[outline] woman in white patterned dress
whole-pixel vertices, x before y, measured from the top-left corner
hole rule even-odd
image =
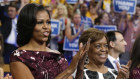
[[[88,38],[92,39],[91,40],[90,43],[90,47],[88,53],[87,51],[89,62],[89,63],[85,65],[84,64],[79,67],[77,67],[78,72],[76,73],[81,73],[81,78],[79,79],[126,79],[129,73],[128,72],[128,65],[124,66],[120,69],[118,65],[119,72],[118,70],[118,72],[112,69],[108,68],[105,66],[104,65],[105,62],[107,58],[108,54],[108,41],[106,35],[103,31],[100,31],[96,29],[92,28],[89,29],[83,32],[80,38],[79,37],[79,42],[85,44]],[[78,71],[81,70],[82,72],[82,68],[84,69],[82,73]]]

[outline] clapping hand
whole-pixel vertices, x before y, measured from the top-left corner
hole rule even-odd
[[[118,74],[117,79],[128,79],[129,77],[129,68],[131,64],[131,61],[128,61],[127,65],[121,65],[121,68],[119,64],[117,64],[118,72]]]
[[[80,59],[83,59],[87,52],[88,52],[90,45],[90,43],[91,39],[89,38],[86,44],[83,46],[83,43],[80,43],[79,49],[81,49],[79,51],[80,55]]]
[[[91,38],[90,40],[90,37],[85,45],[82,44],[84,43],[80,43],[79,49],[79,53],[78,51],[77,54],[74,56],[70,65],[71,69],[72,69],[71,72],[74,72],[77,67],[77,65],[84,62],[85,56],[89,49],[90,45]]]
[[[86,43],[83,47],[81,42],[79,47],[80,49],[79,54],[80,52],[80,58],[78,63],[76,76],[75,79],[83,79],[83,72],[84,66],[86,55],[86,54],[88,51],[90,47],[90,43],[91,39],[89,37],[87,44]]]
[[[84,65],[83,64],[85,56],[89,49],[90,45],[91,38],[90,40],[90,37],[85,45],[82,44],[84,43],[80,43],[79,49],[79,53],[78,51],[77,53],[73,58],[69,67],[64,71],[56,77],[54,78],[57,79],[67,79],[71,78],[69,79],[73,78],[70,76],[76,69],[78,67],[77,71],[81,72],[79,73],[75,75],[78,77],[74,79],[82,79],[83,75],[82,74]]]

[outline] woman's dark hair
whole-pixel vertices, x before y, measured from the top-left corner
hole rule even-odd
[[[98,18],[95,19],[95,23],[96,25],[100,25],[101,23],[101,19],[103,19],[104,15],[105,14],[109,15],[106,13],[102,13],[100,14],[99,14]]]
[[[136,67],[137,67],[138,64],[140,64],[140,34],[135,41],[134,45],[133,46],[130,59],[132,62],[130,67],[130,71],[131,70]]]
[[[3,55],[4,44],[2,43],[4,43],[2,34],[0,32],[0,43],[1,47],[0,54],[0,67],[4,64]]]
[[[36,14],[40,11],[46,11],[51,19],[49,12],[49,11],[46,10],[43,6],[43,5],[32,3],[30,4],[28,4],[24,6],[20,12],[19,17],[18,15],[17,28],[17,33],[18,31],[17,40],[17,44],[20,46],[22,46],[28,43],[30,40],[32,36],[33,32],[35,26],[37,21],[36,20]],[[49,40],[47,42],[48,45],[50,38],[50,34],[49,36]]]

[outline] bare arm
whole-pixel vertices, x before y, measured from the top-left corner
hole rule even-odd
[[[0,79],[4,78],[3,77],[3,70],[4,69],[0,68]]]
[[[27,4],[29,3],[25,3],[24,0],[21,0],[21,4],[19,10],[18,9],[18,14],[19,14],[22,8]]]
[[[101,3],[102,5],[103,0],[100,0],[96,6],[96,11],[100,9],[101,7]]]
[[[78,56],[79,58],[79,54],[76,54],[73,58],[71,63],[69,67],[64,71],[61,73],[56,77],[54,78],[57,79],[66,79],[71,76],[71,75],[75,70],[77,66],[77,64],[79,60]]]
[[[11,62],[10,65],[10,70],[13,77],[13,79],[34,79],[34,78],[31,72],[27,66],[21,62]]]
[[[123,32],[124,35],[125,33],[129,27],[131,25],[127,24],[129,23],[127,20],[127,16],[126,11],[123,11],[121,14],[120,20],[118,24],[118,29]]]
[[[79,52],[76,52],[78,53],[74,56],[70,65],[67,69],[58,75],[55,79],[67,79],[69,76],[69,79],[71,79],[71,75],[75,70],[76,69],[79,62],[80,61],[84,58],[85,54],[89,49],[90,45],[90,38],[87,43],[86,45],[85,43],[84,47],[82,43],[80,43],[80,48]],[[83,65],[79,68],[83,69]],[[82,76],[78,76],[79,78],[80,79],[81,77]],[[80,65],[81,65],[81,64],[80,63]]]
[[[78,0],[76,4],[75,3],[73,11],[76,12],[76,11],[79,7],[78,6],[80,5],[80,1]]]

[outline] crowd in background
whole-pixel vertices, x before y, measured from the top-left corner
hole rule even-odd
[[[48,46],[52,49],[57,50],[64,54],[64,55],[67,59],[70,65],[73,56],[75,55],[77,51],[69,51],[63,50],[64,40],[65,35],[67,37],[69,41],[72,41],[81,35],[83,31],[88,29],[90,28],[94,28],[95,25],[115,25],[117,28],[117,30],[121,31],[124,37],[124,40],[127,42],[125,50],[125,53],[120,56],[124,60],[128,61],[133,44],[140,33],[140,3],[137,3],[135,13],[133,14],[127,14],[126,10],[119,13],[114,11],[112,0],[98,0],[100,1],[92,0],[78,0],[77,3],[73,4],[69,4],[64,0],[19,0],[8,1],[0,2],[0,31],[3,36],[4,42],[4,48],[3,52],[4,53],[0,52],[0,67],[4,67],[1,65],[8,65],[10,62],[10,56],[13,50],[17,49],[18,47],[16,40],[17,36],[16,27],[18,16],[21,10],[26,4],[33,3],[43,4],[48,11],[49,11],[51,18],[52,19],[60,21],[60,34],[55,36],[51,36],[51,40]],[[105,4],[105,1],[107,1],[111,4]],[[7,71],[4,72],[9,72],[6,68]],[[3,60],[1,59],[3,56]],[[1,46],[3,46],[2,43]]]

